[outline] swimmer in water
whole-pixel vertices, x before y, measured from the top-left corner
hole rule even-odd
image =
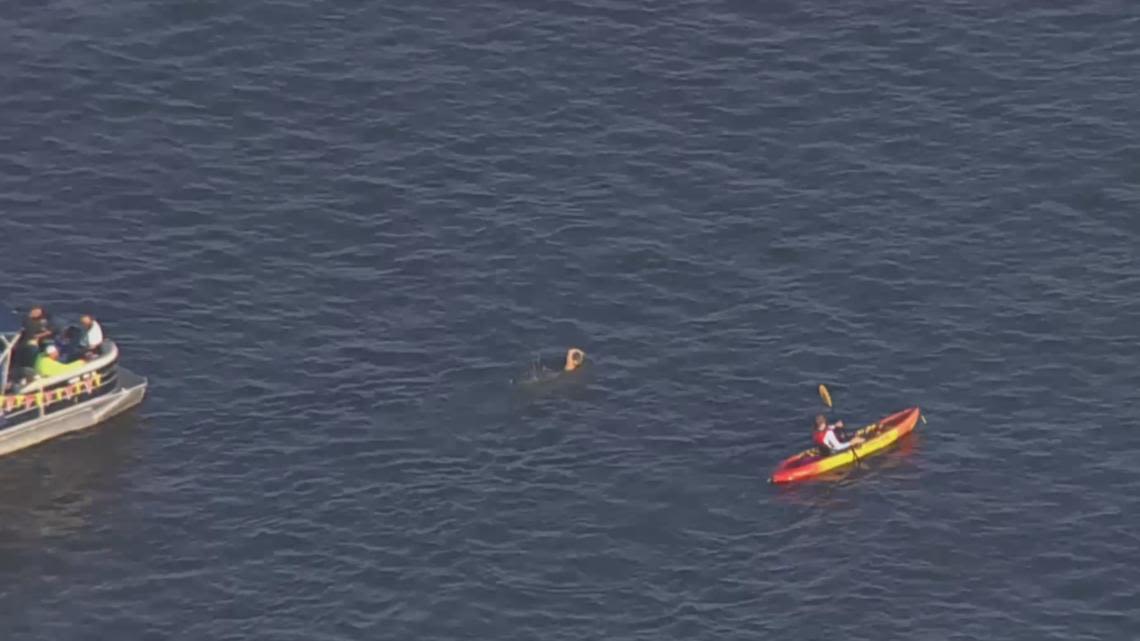
[[[574,377],[564,376],[573,372],[580,372],[584,363],[586,355],[584,351],[578,348],[571,348],[567,350],[564,362],[548,360],[537,358],[533,361],[528,369],[520,378],[512,379],[512,382],[526,385],[552,383],[561,378],[572,379],[578,378],[576,373]]]
[[[578,348],[570,348],[567,352],[564,368],[564,371],[569,372],[576,370],[583,364],[585,356],[585,352]]]

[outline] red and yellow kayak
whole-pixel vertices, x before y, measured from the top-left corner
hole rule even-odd
[[[864,443],[844,451],[828,456],[821,457],[814,447],[786,459],[776,468],[769,480],[773,483],[787,483],[812,477],[849,464],[886,448],[913,430],[921,416],[920,407],[913,407],[890,415],[877,422],[860,429],[856,434],[862,436],[866,439]]]

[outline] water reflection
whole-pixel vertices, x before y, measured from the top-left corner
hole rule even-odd
[[[145,429],[144,420],[129,412],[93,428],[52,440],[0,458],[0,522],[5,532],[1,546],[9,548],[77,534],[89,526],[89,520],[119,494],[122,472],[138,458],[138,435]]]

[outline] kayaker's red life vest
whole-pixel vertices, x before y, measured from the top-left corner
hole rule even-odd
[[[821,447],[826,448],[825,441],[827,435],[831,430],[830,426],[829,428],[822,430],[814,430],[812,435],[812,439],[815,444]]]

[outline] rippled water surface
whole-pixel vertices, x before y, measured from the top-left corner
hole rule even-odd
[[[0,621],[5,639],[535,640],[860,639],[1106,640],[1140,638],[1140,480],[1135,469],[1140,391],[1140,10],[1128,3],[629,1],[412,3],[55,1],[11,4],[0,21],[0,297],[57,311],[93,310],[152,389],[140,410],[100,428],[0,459]],[[806,443],[818,382],[830,384],[838,416],[857,424],[918,403],[930,421],[898,448],[828,479],[781,490],[765,482],[774,465]],[[537,355],[555,360],[569,344],[588,351],[587,371],[544,386],[511,385]]]

